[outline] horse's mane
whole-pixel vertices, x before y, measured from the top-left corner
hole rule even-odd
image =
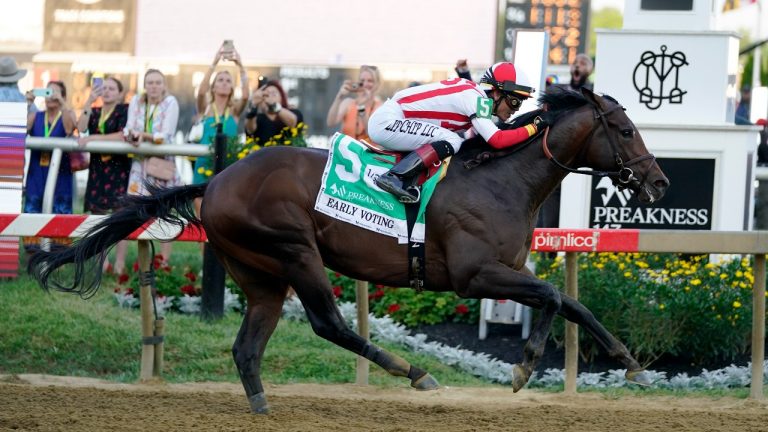
[[[545,106],[547,111],[553,113],[556,121],[564,114],[590,103],[581,93],[560,87],[553,86],[538,98],[538,104],[540,108],[520,115],[514,118],[511,122],[499,124],[499,128],[503,130],[518,128],[527,124],[533,123],[534,118],[542,113]],[[482,137],[477,136],[465,141],[459,153],[460,157],[465,160],[472,158],[482,151],[495,150],[488,145]],[[613,98],[603,94],[602,97],[614,103],[619,103]],[[519,145],[520,149],[525,145]]]

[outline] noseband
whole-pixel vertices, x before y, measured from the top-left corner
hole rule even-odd
[[[546,128],[542,142],[543,150],[547,158],[560,168],[564,170],[572,173],[611,178],[615,184],[622,188],[626,187],[631,181],[639,181],[630,166],[649,159],[655,160],[655,157],[651,152],[624,162],[619,152],[619,148],[613,137],[609,132],[608,124],[606,119],[607,115],[619,108],[624,109],[622,105],[617,105],[606,111],[601,111],[599,107],[590,101],[593,107],[595,119],[599,119],[600,123],[596,122],[589,133],[588,138],[592,136],[601,124],[605,130],[608,139],[614,154],[614,159],[618,167],[618,171],[597,171],[593,170],[589,171],[575,169],[567,166],[557,160],[548,148],[547,140],[549,127]]]

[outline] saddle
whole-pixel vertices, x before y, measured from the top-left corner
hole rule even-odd
[[[389,160],[388,159],[374,156],[374,159],[378,160],[378,161],[393,165],[398,163],[402,158],[410,152],[408,151],[401,152],[387,149],[375,143],[369,142],[363,139],[358,139],[357,141],[365,146],[368,151],[376,154],[390,156],[395,158],[394,163]],[[416,177],[413,181],[413,186],[420,186],[428,179],[438,172],[443,163],[431,166]]]

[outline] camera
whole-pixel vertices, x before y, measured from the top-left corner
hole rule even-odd
[[[362,83],[356,82],[351,84],[351,90],[353,91],[357,91],[361,86],[362,88]]]

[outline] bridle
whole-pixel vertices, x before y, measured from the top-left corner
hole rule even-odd
[[[622,188],[626,187],[632,181],[641,181],[634,174],[633,170],[629,167],[646,160],[655,160],[655,157],[651,152],[624,162],[619,152],[619,148],[613,136],[609,132],[610,130],[606,119],[607,115],[620,108],[624,110],[624,107],[618,104],[610,109],[605,111],[601,111],[600,107],[593,102],[589,101],[594,110],[594,118],[600,120],[600,122],[595,122],[586,140],[592,136],[601,124],[605,130],[614,155],[614,159],[619,169],[616,171],[611,171],[581,170],[572,168],[565,165],[556,159],[549,149],[547,142],[549,127],[545,129],[542,141],[543,150],[546,157],[557,166],[562,169],[571,173],[611,178],[615,184]]]

